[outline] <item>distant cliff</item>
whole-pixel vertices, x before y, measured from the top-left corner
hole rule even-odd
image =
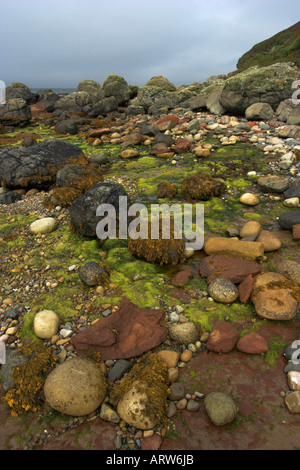
[[[282,62],[294,62],[300,69],[300,21],[294,25],[255,45],[238,60],[237,67],[239,72],[255,65],[261,66],[268,66],[275,63]]]

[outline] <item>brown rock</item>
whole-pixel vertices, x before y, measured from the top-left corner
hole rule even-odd
[[[245,241],[234,239],[219,237],[211,237],[206,240],[204,244],[204,250],[207,255],[221,255],[234,257],[246,259],[251,260],[261,259],[264,255],[263,245],[259,242]]]
[[[256,277],[255,280],[251,298],[258,316],[271,320],[290,320],[297,314],[297,302],[293,296],[293,289],[290,288],[288,279],[284,276],[278,273],[268,272],[270,273],[261,274]]]
[[[138,145],[142,143],[144,139],[144,137],[138,132],[134,132],[127,134],[121,138],[122,142],[123,142],[123,146],[134,145]]]
[[[256,354],[260,354],[268,351],[269,350],[268,345],[266,341],[263,337],[258,334],[251,332],[250,332],[239,339],[236,346],[238,350],[245,353]]]
[[[181,353],[180,358],[181,361],[186,362],[190,361],[191,357],[192,359],[193,354],[191,350],[187,349]]]
[[[185,286],[193,276],[191,272],[185,271],[179,271],[172,279],[172,284],[175,286]]]
[[[219,353],[227,353],[233,349],[240,335],[240,333],[237,328],[225,321],[219,321],[216,325],[212,330],[210,334],[209,338],[206,344],[207,348],[211,351]]]
[[[162,441],[162,437],[158,434],[156,433],[151,436],[142,439],[141,444],[141,449],[144,450],[157,450],[160,448]]]
[[[293,240],[296,241],[300,241],[300,224],[295,224],[297,225],[293,225],[292,230],[293,236]]]
[[[90,136],[88,137],[99,137],[103,135],[103,134],[107,134],[111,132],[112,131],[108,128],[96,128],[98,129],[93,129],[89,131],[88,135]]]
[[[260,223],[256,221],[252,220],[243,225],[242,229],[240,231],[240,237],[242,238],[254,236],[256,235],[257,236],[259,235],[262,229],[262,227]]]
[[[176,154],[184,153],[188,152],[191,146],[191,142],[186,139],[182,138],[178,139],[177,138],[171,148]]]
[[[74,345],[79,355],[86,355],[90,350],[100,351],[102,360],[134,357],[159,345],[166,339],[169,329],[159,324],[165,315],[158,309],[140,308],[132,303],[128,300],[123,300],[117,310],[107,317],[101,319],[87,329],[73,336],[71,341]]]
[[[256,240],[257,242],[261,242],[263,246],[265,252],[269,252],[277,250],[282,247],[281,246],[281,242],[279,238],[273,233],[266,230],[262,230]]]
[[[166,363],[168,368],[173,368],[177,366],[179,359],[179,354],[177,351],[169,350],[160,350],[162,351],[158,351],[157,353],[165,363]]]
[[[121,158],[126,159],[130,158],[134,158],[140,156],[140,152],[138,150],[132,149],[124,149],[120,154]]]
[[[200,261],[199,268],[200,274],[207,277],[207,282],[210,283],[215,278],[221,276],[224,278],[230,279],[233,283],[240,283],[246,279],[249,274],[255,276],[261,272],[261,268],[258,263],[254,261],[250,261],[240,258],[229,257],[218,255],[212,255],[204,258]]]
[[[179,120],[178,116],[174,115],[168,115],[162,118],[157,121],[157,126],[161,132],[174,128],[179,122]]]
[[[242,303],[246,303],[249,299],[251,295],[253,289],[254,283],[254,279],[252,275],[250,274],[239,284],[238,288],[239,294],[239,299]]]

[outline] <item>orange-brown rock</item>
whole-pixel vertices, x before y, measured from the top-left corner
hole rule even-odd
[[[236,346],[238,350],[245,353],[254,354],[260,354],[268,351],[269,350],[267,342],[262,336],[256,333],[250,332],[239,339]]]
[[[227,353],[233,349],[240,335],[240,333],[238,329],[229,323],[224,321],[219,321],[216,325],[212,330],[206,344],[207,348],[211,351],[219,353]]]
[[[159,309],[140,308],[128,300],[123,300],[117,310],[107,317],[101,319],[87,329],[73,336],[72,341],[79,355],[87,355],[89,351],[100,351],[102,360],[134,357],[157,346],[166,339],[168,331],[166,327],[161,325],[159,321],[163,320],[164,315]]]

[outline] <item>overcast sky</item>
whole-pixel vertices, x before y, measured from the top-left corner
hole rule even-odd
[[[236,64],[240,56],[255,44],[296,23],[300,15],[300,0],[19,0],[0,0],[0,79],[8,85],[13,82],[21,82],[30,87],[41,88],[76,87],[81,80],[92,79],[102,83],[109,74],[122,75],[129,84],[144,85],[152,76],[163,75],[176,85],[202,82],[211,75],[226,74],[236,69]]]

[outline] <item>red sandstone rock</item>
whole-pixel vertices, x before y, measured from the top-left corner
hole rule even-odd
[[[206,277],[209,284],[213,279],[217,277],[221,277],[229,279],[234,283],[241,283],[250,273],[254,276],[261,272],[261,268],[257,262],[245,260],[240,258],[228,257],[220,255],[211,255],[204,258],[200,261],[199,268],[200,274]]]
[[[293,225],[292,230],[293,236],[293,240],[296,241],[300,241],[300,224],[295,224],[297,225]]]
[[[187,271],[180,271],[174,276],[172,280],[172,284],[176,286],[182,286],[186,285],[189,281],[191,277],[193,277],[192,273]]]
[[[174,152],[179,154],[182,153],[188,152],[191,146],[191,144],[189,140],[182,138],[178,138],[180,139],[176,139],[174,143],[171,147],[171,148]]]
[[[145,437],[147,438],[142,439],[141,444],[141,449],[144,450],[157,450],[160,448],[162,441],[162,439],[160,435],[156,433],[151,436]]]
[[[239,339],[236,346],[238,350],[245,353],[256,354],[260,354],[268,351],[269,350],[268,345],[266,341],[263,337],[256,333],[250,332]]]
[[[140,308],[132,303],[128,300],[123,300],[120,305],[118,310],[107,317],[103,318],[87,329],[73,336],[71,340],[74,345],[79,355],[85,355],[90,351],[99,351],[103,360],[135,357],[157,346],[167,338],[168,329],[164,326],[160,325],[160,321],[163,320],[164,315],[159,309]]]
[[[211,351],[219,353],[227,353],[233,349],[240,335],[239,330],[235,327],[229,323],[224,321],[219,321],[216,325],[212,330],[210,334],[209,338],[206,344],[207,348]]]
[[[250,274],[239,284],[238,288],[239,294],[239,299],[242,303],[246,303],[250,297],[251,295],[254,284],[254,279],[252,275]]]

